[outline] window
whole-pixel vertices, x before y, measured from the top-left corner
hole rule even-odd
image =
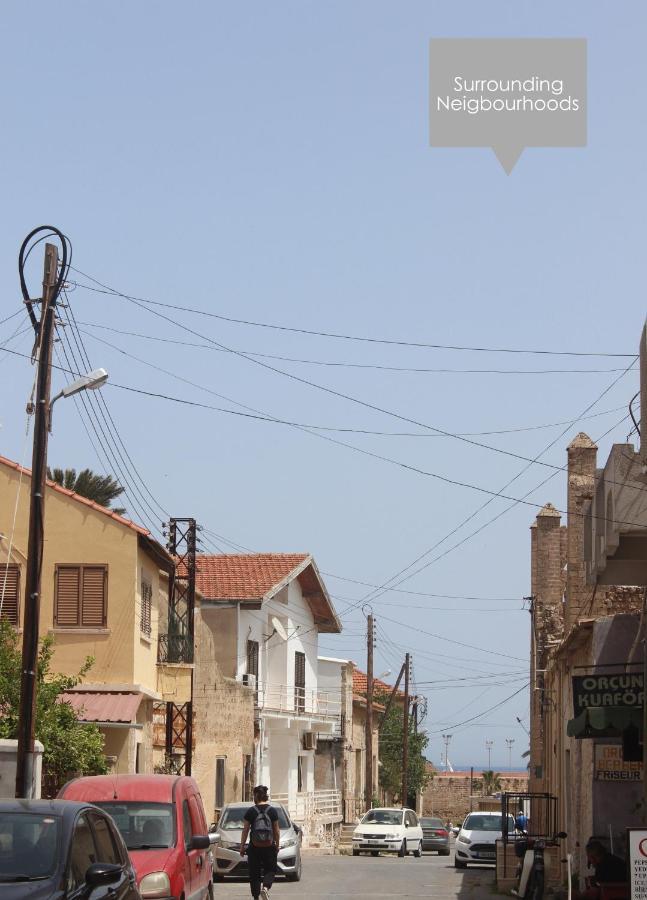
[[[255,676],[258,681],[259,667],[259,641],[249,640],[247,642],[247,673]]]
[[[68,876],[68,888],[70,892],[85,884],[85,876],[88,868],[97,861],[95,846],[89,824],[85,816],[81,816],[76,823],[71,842],[71,849]]]
[[[141,602],[140,625],[140,630],[143,635],[150,637],[152,629],[151,621],[152,613],[152,597],[153,593],[152,584],[148,581],[142,578],[141,585]]]
[[[94,565],[86,566],[79,565],[75,566],[61,565],[56,568],[54,624],[60,627],[105,627],[107,620],[107,567]]]
[[[183,826],[185,849],[188,850],[193,836],[188,800],[185,799],[182,804],[182,812]]]
[[[225,785],[225,757],[216,758],[215,789],[215,807],[218,809],[222,809],[224,805]]]
[[[303,767],[303,757],[298,755],[297,760],[297,792],[299,793],[303,792],[304,788]]]
[[[1,606],[0,613],[1,617],[7,619],[13,626],[19,626],[20,566],[4,564],[0,567],[0,598]]]
[[[294,676],[295,694],[295,702],[294,704],[296,713],[303,713],[305,709],[305,653],[297,651],[295,653],[295,672]]]
[[[115,845],[108,823],[106,819],[96,814],[92,814],[90,817],[96,843],[97,851],[97,862],[116,864],[121,864],[121,860]]]

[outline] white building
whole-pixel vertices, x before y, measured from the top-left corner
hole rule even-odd
[[[336,798],[315,796],[314,757],[318,734],[339,730],[340,700],[339,691],[322,690],[318,680],[318,639],[321,632],[340,633],[341,626],[325,586],[312,557],[306,554],[237,554],[233,555],[198,555],[196,585],[201,595],[201,610],[217,610],[218,634],[214,647],[215,661],[225,677],[235,678],[255,690],[255,782],[268,785],[273,799],[286,804],[296,819],[306,822],[318,816],[323,806],[329,806]],[[226,715],[226,711],[214,710],[214,716]]]

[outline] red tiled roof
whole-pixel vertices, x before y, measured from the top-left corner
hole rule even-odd
[[[72,706],[80,721],[89,722],[132,723],[135,719],[139,707],[142,700],[142,695],[138,693],[124,692],[106,692],[100,691],[94,692],[74,691],[64,693],[60,695],[62,701],[68,703]]]
[[[250,554],[197,555],[196,586],[204,598],[210,600],[261,600],[270,592],[288,578],[294,570],[310,559],[309,554],[258,553]]]
[[[367,691],[367,675],[355,666],[353,670],[353,695],[365,700]],[[374,692],[381,694],[385,694],[387,698],[392,693],[393,686],[375,677],[373,681],[374,687]],[[404,692],[399,689],[396,693],[396,697],[404,697]]]
[[[113,519],[120,524],[124,525],[132,529],[142,536],[150,537],[150,532],[145,528],[105,507],[53,482],[48,479],[46,483],[48,487],[75,500]],[[21,466],[17,463],[0,455],[0,463],[21,473],[26,477],[31,478],[31,470]]]

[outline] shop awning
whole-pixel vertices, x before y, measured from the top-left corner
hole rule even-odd
[[[586,709],[576,717],[567,722],[567,736],[577,738],[614,737],[621,737],[623,732],[632,727],[642,733],[642,724],[643,712],[642,707],[593,707]]]
[[[130,725],[135,723],[138,710],[142,700],[142,694],[133,692],[71,691],[61,694],[61,700],[70,704],[73,708],[79,720],[83,722]]]

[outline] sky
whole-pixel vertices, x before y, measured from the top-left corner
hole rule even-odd
[[[365,615],[371,608],[377,623],[376,674],[397,673],[405,652],[412,653],[414,686],[427,700],[428,757],[439,763],[450,733],[449,758],[455,766],[485,766],[489,740],[493,767],[524,766],[528,703],[529,525],[546,500],[564,509],[565,477],[566,445],[580,429],[599,439],[601,459],[631,431],[626,408],[639,383],[628,356],[563,356],[433,349],[410,344],[628,354],[636,353],[645,312],[644,213],[647,189],[644,161],[647,9],[643,3],[484,0],[297,2],[68,2],[56,7],[40,2],[1,5],[1,117],[0,320],[21,309],[16,257],[24,236],[37,224],[55,224],[69,236],[74,252],[69,301],[90,363],[111,372],[102,395],[113,421],[101,426],[123,442],[106,460],[85,408],[71,399],[59,403],[49,449],[50,465],[109,471],[129,487],[123,502],[132,518],[157,529],[163,515],[194,516],[205,529],[203,550],[311,551],[343,620],[343,633],[321,636],[321,653],[365,662]],[[428,39],[440,37],[585,37],[588,41],[588,147],[527,150],[508,177],[489,149],[431,149],[428,142]],[[0,325],[0,454],[30,464],[24,409],[34,376],[30,337],[23,314]],[[135,302],[95,290],[97,282],[130,296],[203,311],[211,316]],[[68,326],[57,347],[58,364],[73,369],[74,329]],[[28,273],[36,295],[43,256],[36,250]],[[125,390],[123,386],[190,401],[199,407]],[[517,476],[503,493],[536,506],[491,497]],[[309,334],[305,331],[378,339],[374,342]],[[66,373],[55,371],[54,390],[60,390]],[[396,590],[372,591],[407,577]],[[471,443],[432,431],[472,436]],[[351,431],[304,430],[299,424]]]

